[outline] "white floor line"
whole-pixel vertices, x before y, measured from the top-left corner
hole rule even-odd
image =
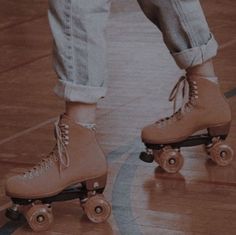
[[[232,40],[227,42],[221,45],[219,49],[224,49],[230,46],[231,46],[236,43],[236,39],[234,39]]]
[[[12,202],[8,202],[4,204],[5,205],[0,206],[0,212],[4,211],[12,206],[14,204]]]
[[[58,117],[53,117],[55,118],[52,118],[35,126],[32,127],[20,132],[13,135],[9,137],[2,140],[0,140],[0,145],[1,145],[10,141],[24,135],[29,133],[42,127],[57,120]]]

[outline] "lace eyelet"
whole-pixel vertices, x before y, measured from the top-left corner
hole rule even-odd
[[[30,174],[28,178],[30,179],[30,180],[34,178],[35,177],[31,174],[31,176]]]
[[[190,107],[186,107],[185,111],[188,113],[190,113],[192,109]]]

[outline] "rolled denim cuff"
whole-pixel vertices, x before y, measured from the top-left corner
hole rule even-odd
[[[59,80],[57,84],[54,88],[54,90],[55,94],[62,98],[66,101],[75,102],[79,102],[91,104],[97,103],[98,101],[106,95],[107,88],[105,87],[95,87],[82,85],[76,84],[66,81]]]
[[[213,35],[211,33],[211,36],[209,40],[206,44],[196,47],[191,48],[177,53],[174,53],[172,54],[177,64],[181,69],[185,69],[199,65],[216,56],[218,48],[218,44],[215,39]]]

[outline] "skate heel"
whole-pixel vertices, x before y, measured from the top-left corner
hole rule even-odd
[[[104,189],[106,185],[107,178],[107,174],[103,175],[99,177],[92,179],[88,180],[85,182],[86,188],[89,191],[97,190],[102,189]]]
[[[226,124],[217,126],[208,128],[208,132],[210,136],[214,137],[221,136],[225,136],[225,138],[228,134],[230,129],[230,123],[228,123]]]

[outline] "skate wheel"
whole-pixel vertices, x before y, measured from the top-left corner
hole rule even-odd
[[[29,225],[33,231],[37,232],[44,231],[48,230],[53,221],[53,217],[52,212],[50,207],[46,205],[34,205],[27,211],[25,216]]]
[[[209,153],[212,160],[220,166],[226,166],[230,164],[232,162],[234,153],[231,147],[227,145],[221,141],[216,143],[209,149]]]
[[[91,221],[95,223],[100,223],[106,221],[109,217],[111,213],[111,208],[110,204],[106,201],[103,195],[96,195],[91,197],[83,204],[83,208],[85,213],[89,219]]]
[[[164,149],[159,153],[161,154],[156,153],[155,159],[159,164],[162,169],[169,173],[176,173],[182,168],[184,161],[184,160],[180,152],[176,150],[169,148],[171,149]]]

